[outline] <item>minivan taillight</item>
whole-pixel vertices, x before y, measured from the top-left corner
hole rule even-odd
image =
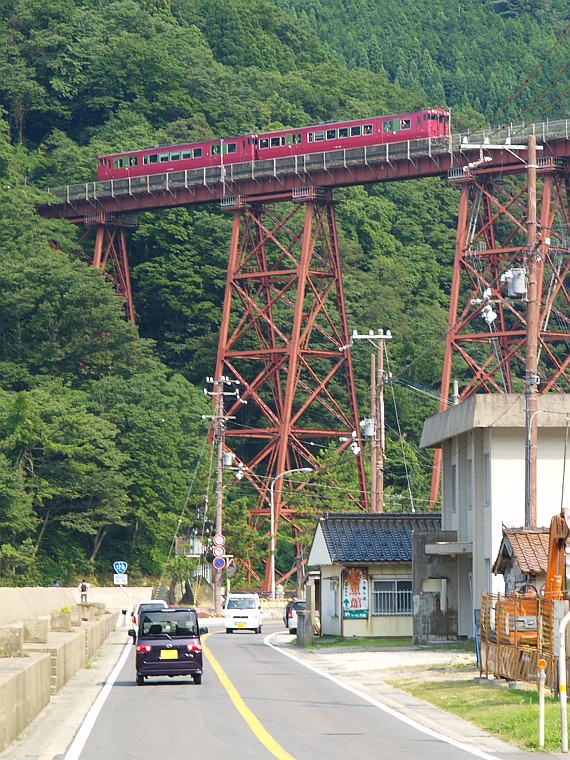
[[[136,649],[137,652],[149,652],[152,650],[152,646],[147,644],[142,644],[144,645],[137,644]]]
[[[290,619],[292,618],[292,612],[293,612],[292,608],[289,608],[287,612],[287,616],[289,620]]]
[[[189,643],[186,647],[188,651],[194,652],[198,652],[202,650],[201,644],[199,643]]]

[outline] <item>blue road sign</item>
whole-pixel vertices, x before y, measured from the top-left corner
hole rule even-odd
[[[222,557],[215,557],[213,561],[213,565],[215,569],[220,570],[224,568],[225,564],[225,559]]]
[[[117,561],[113,563],[113,567],[116,573],[121,575],[125,573],[127,569],[128,565],[127,562],[123,561]]]

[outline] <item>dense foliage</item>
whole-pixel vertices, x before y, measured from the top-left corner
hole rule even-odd
[[[41,219],[35,212],[43,187],[93,179],[99,152],[441,105],[452,107],[456,128],[468,129],[486,122],[522,121],[568,115],[570,103],[563,76],[568,54],[563,0],[514,0],[406,3],[372,4],[356,0],[122,0],[0,0],[0,437],[0,584],[73,582],[80,574],[108,582],[112,559],[126,559],[135,578],[159,577],[171,555],[174,534],[207,531],[212,524],[212,472],[206,433],[209,404],[201,391],[207,375],[213,374],[231,221],[211,206],[141,214],[128,242],[138,328],[124,322],[122,307],[105,278],[85,265],[77,253],[79,231],[69,224]],[[457,205],[456,190],[437,180],[343,190],[337,216],[350,328],[390,328],[389,369],[393,381],[386,394],[388,423],[386,491],[389,508],[425,507],[430,475],[430,456],[417,448],[423,420],[437,409],[436,392],[441,372]],[[348,458],[323,450],[323,470],[297,498],[305,544],[320,509],[347,509],[346,494],[356,489],[354,468]],[[246,480],[226,483],[225,530],[233,555],[250,561],[260,574],[267,541],[248,528],[247,513],[256,498]],[[361,410],[368,410],[369,352],[362,344],[353,353]],[[285,570],[294,560],[293,541],[280,541],[277,564]]]

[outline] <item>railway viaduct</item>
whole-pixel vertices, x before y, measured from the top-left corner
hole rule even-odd
[[[546,392],[568,393],[570,300],[568,274],[570,263],[570,119],[519,127],[361,148],[102,182],[91,182],[48,190],[46,202],[38,209],[43,216],[64,218],[84,227],[82,240],[90,262],[111,277],[124,300],[128,318],[135,319],[129,276],[126,232],[137,212],[215,202],[234,216],[215,373],[219,388],[224,377],[241,384],[240,400],[235,397],[223,412],[237,423],[225,431],[223,447],[259,494],[250,518],[259,530],[266,530],[271,501],[276,525],[287,523],[295,533],[295,511],[287,506],[287,488],[281,473],[316,464],[310,442],[336,441],[340,451],[355,443],[362,450],[341,269],[334,211],[334,188],[436,176],[460,185],[460,196],[449,315],[439,409],[448,407],[453,361],[461,361],[471,379],[459,390],[460,401],[475,393],[515,393],[523,377],[529,398]],[[361,453],[357,457],[361,509],[371,509]],[[431,503],[437,496],[440,463],[435,459]],[[269,563],[262,584],[270,588]],[[319,428],[306,420],[319,419]]]

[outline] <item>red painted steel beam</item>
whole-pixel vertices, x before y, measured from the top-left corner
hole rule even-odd
[[[530,255],[535,266],[536,296],[538,307],[536,334],[538,374],[541,380],[537,393],[557,392],[569,394],[570,292],[569,283],[570,261],[567,238],[570,221],[570,162],[546,159],[538,163],[536,190],[539,223],[532,252],[528,249],[527,230],[529,214],[528,186],[525,176],[513,176],[508,184],[502,184],[489,165],[462,180],[462,184],[448,325],[441,389],[440,411],[447,407],[451,386],[452,367],[463,363],[470,377],[463,377],[459,398],[464,399],[475,393],[488,392],[511,393],[521,389],[525,376],[529,334],[525,293],[509,289],[505,274],[515,272],[525,281]],[[430,500],[434,505],[438,490],[441,453],[438,449],[434,464]],[[485,328],[484,313],[491,308],[490,320]]]
[[[258,479],[255,486],[258,493],[257,506],[249,512],[255,528],[265,530],[269,513],[270,484],[276,476],[288,470],[307,466],[316,468],[318,463],[308,443],[336,441],[337,449],[344,451],[353,432],[360,438],[359,419],[350,352],[338,350],[350,342],[346,314],[332,198],[328,196],[288,205],[279,205],[280,215],[274,204],[253,203],[234,212],[231,242],[215,377],[227,376],[240,382],[240,400],[232,400],[225,413],[235,419],[226,432],[226,444]],[[291,488],[290,479],[276,478],[274,490],[275,521],[277,526],[288,512],[286,492]],[[363,460],[359,454],[356,464],[360,487],[360,507],[368,507]],[[315,416],[328,418],[328,424],[312,428],[300,422]],[[269,562],[263,587],[270,587]],[[249,453],[243,455],[245,442]]]

